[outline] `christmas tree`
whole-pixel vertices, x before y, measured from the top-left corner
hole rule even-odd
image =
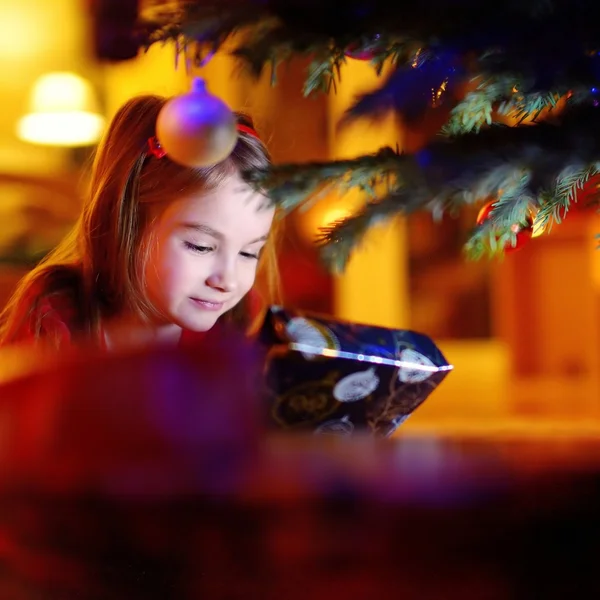
[[[323,256],[334,269],[341,269],[368,229],[383,220],[425,209],[437,216],[458,211],[463,204],[488,201],[465,248],[471,257],[496,254],[517,243],[519,234],[550,230],[553,223],[559,223],[573,203],[595,201],[596,178],[600,173],[600,32],[597,26],[600,4],[587,0],[510,0],[483,7],[478,0],[430,0],[426,5],[375,0],[348,0],[343,3],[323,0],[231,0],[146,1],[127,12],[123,2],[96,2],[96,17],[112,27],[113,37],[99,39],[99,56],[118,60],[157,43],[173,42],[176,54],[189,64],[199,65],[235,38],[234,55],[257,77],[269,68],[275,86],[278,72],[293,55],[311,57],[302,94],[334,93],[346,60],[369,60],[377,73],[383,73],[379,87],[359,97],[346,113],[339,127],[358,119],[377,119],[393,110],[408,124],[443,106],[449,116],[437,137],[425,148],[410,156],[390,147],[352,160],[305,164],[285,164],[245,174],[248,181],[267,192],[284,210],[290,210],[328,190],[358,188],[367,198],[362,211],[322,231]]]

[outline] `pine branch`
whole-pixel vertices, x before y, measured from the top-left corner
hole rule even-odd
[[[304,95],[334,90],[347,55],[353,51],[371,50],[373,68],[380,73],[386,59],[398,68],[379,89],[358,99],[341,125],[360,117],[377,118],[389,110],[396,111],[409,121],[420,118],[431,105],[452,97],[454,89],[466,77],[480,78],[483,82],[456,106],[443,132],[450,136],[479,130],[493,122],[495,109],[501,115],[509,113],[520,120],[534,119],[567,92],[588,95],[600,71],[600,58],[593,50],[600,48],[600,33],[594,24],[600,17],[600,6],[590,0],[506,1],[487,11],[475,11],[475,0],[431,0],[428,14],[409,4],[372,1],[367,8],[363,2],[340,4],[327,0],[318,3],[309,1],[259,0],[189,1],[175,4],[157,2],[139,23],[145,48],[157,42],[176,41],[176,48],[192,63],[201,64],[205,57],[219,50],[233,34],[238,34],[233,52],[256,77],[268,66],[275,84],[278,67],[294,56],[310,56],[311,60],[303,87]],[[416,50],[425,58],[414,70]],[[531,32],[535,26],[540,35]]]
[[[503,254],[505,248],[516,244],[516,233],[514,225],[525,227],[530,225],[531,208],[534,200],[528,193],[527,186],[531,177],[531,173],[525,171],[515,172],[506,181],[505,186],[499,193],[487,220],[476,228],[465,245],[464,251],[467,256],[473,259],[478,259],[486,255],[491,257]]]
[[[440,46],[447,45],[468,52],[513,45],[539,44],[545,39],[535,35],[535,27],[550,29],[562,33],[560,40],[584,39],[589,42],[597,38],[597,5],[590,0],[506,0],[481,12],[479,0],[429,0],[427,12],[418,4],[370,0],[369,2],[350,0],[342,5],[336,0],[190,0],[179,2],[155,1],[140,15],[146,36],[162,29],[162,34],[152,37],[157,41],[169,38],[168,26],[177,25],[191,40],[207,32],[206,21],[230,23],[229,30],[244,24],[275,18],[291,31],[308,38],[325,36],[335,40],[351,37],[358,38],[363,34],[382,35],[387,38],[408,36],[425,41],[436,40]],[[228,26],[222,25],[216,29],[226,32]]]
[[[270,170],[245,174],[247,178],[257,189],[263,189],[285,210],[291,210],[325,189],[342,193],[353,187],[361,189],[368,202],[364,211],[324,231],[321,237],[325,259],[337,269],[344,265],[350,249],[359,246],[363,235],[371,225],[396,215],[425,210],[431,211],[435,216],[459,210],[461,206],[490,198],[497,198],[495,209],[486,223],[475,230],[465,250],[472,257],[497,254],[506,244],[515,242],[514,224],[527,225],[532,205],[540,208],[535,223],[546,226],[559,221],[570,204],[578,200],[578,193],[589,178],[600,172],[600,108],[580,106],[564,116],[561,125],[546,122],[524,127],[495,126],[488,129],[454,138],[441,138],[415,155],[400,154],[387,147],[376,154],[345,161],[275,166]]]
[[[164,44],[169,41],[176,42],[178,49],[193,45],[203,46],[208,44],[216,53],[232,34],[247,28],[254,28],[258,33],[278,26],[270,14],[257,8],[252,2],[189,2],[184,5],[170,3],[166,5],[159,3],[142,13],[138,25],[138,36],[140,40],[140,46],[146,50],[156,43]]]
[[[539,210],[535,219],[535,226],[545,230],[551,228],[553,223],[560,223],[573,203],[577,202],[579,194],[592,177],[600,174],[600,160],[584,166],[569,165],[558,175],[554,190],[550,193],[541,194],[539,200]]]
[[[519,73],[506,73],[498,76],[492,75],[480,76],[478,85],[471,91],[453,108],[449,119],[442,129],[444,135],[454,136],[472,132],[478,133],[481,128],[492,124],[496,121],[495,114],[513,117],[518,125],[527,121],[536,121],[544,111],[553,111],[561,98],[568,98],[570,106],[588,102],[595,97],[589,88],[576,84],[569,86],[561,85],[549,91],[530,91]]]
[[[536,223],[549,229],[578,200],[583,184],[600,172],[600,112],[591,106],[600,100],[596,83],[600,77],[600,3],[584,0],[506,0],[482,11],[478,0],[429,0],[427,12],[415,3],[352,0],[342,3],[326,0],[196,0],[178,3],[154,1],[153,10],[139,23],[142,46],[172,40],[186,59],[199,64],[207,54],[218,51],[235,35],[234,53],[256,76],[270,66],[273,84],[278,66],[299,54],[311,58],[303,89],[305,95],[335,90],[341,69],[351,51],[371,50],[373,68],[380,74],[386,62],[396,68],[378,89],[357,99],[341,123],[360,118],[379,118],[385,111],[398,111],[406,120],[417,119],[440,100],[456,102],[441,135],[427,148],[410,157],[384,148],[377,154],[346,161],[281,166],[244,174],[253,186],[266,191],[285,211],[314,200],[332,189],[340,193],[354,187],[362,191],[366,199],[365,210],[323,232],[324,254],[338,268],[374,223],[425,208],[437,216],[485,198],[497,198],[489,219],[474,231],[466,251],[472,256],[497,253],[515,238],[514,223],[527,224],[533,206],[537,207]],[[468,79],[478,84],[462,98],[456,98],[455,90]],[[525,127],[499,126],[494,120],[508,114]],[[565,106],[552,114],[559,100],[569,97]],[[543,112],[553,119],[536,122]]]
[[[498,107],[499,112],[505,115],[509,112],[507,108],[512,99],[519,84],[519,75],[514,73],[506,73],[501,76],[478,76],[479,82],[476,88],[466,94],[462,101],[457,104],[451,112],[450,118],[442,130],[442,134],[453,136],[473,132],[478,133],[482,127],[493,123],[493,112],[496,106],[503,101]]]
[[[510,99],[503,102],[499,105],[498,110],[499,114],[515,117],[519,125],[527,119],[537,120],[541,113],[546,110],[551,110],[556,108],[557,104],[561,97],[569,93],[568,89],[563,89],[559,91],[525,94],[515,92]]]
[[[303,95],[308,96],[317,91],[328,93],[332,90],[336,92],[336,80],[340,80],[341,65],[346,61],[343,52],[332,54],[324,50],[320,55],[314,54],[309,66],[307,75],[303,90]]]
[[[340,123],[341,126],[359,118],[367,117],[377,119],[392,111],[401,114],[406,122],[413,122],[423,117],[428,108],[441,104],[447,95],[451,95],[464,76],[464,72],[456,56],[435,54],[422,49],[413,41],[407,40],[403,45],[397,44],[396,60],[402,62],[380,87],[374,91],[359,96],[348,110]]]
[[[350,0],[342,6],[332,0],[306,0],[296,2],[292,0],[188,0],[172,7],[175,3],[160,3],[144,12],[140,21],[141,46],[183,37],[188,42],[210,43],[215,49],[229,36],[241,29],[251,30],[264,40],[266,32],[282,31],[272,38],[273,50],[265,54],[264,50],[253,55],[251,38],[243,54],[252,56],[255,64],[278,54],[277,47],[282,44],[300,51],[328,47],[337,49],[345,48],[367,38],[381,38],[382,43],[374,43],[373,48],[386,55],[394,42],[416,41],[421,47],[436,50],[453,47],[455,53],[486,58],[490,65],[482,64],[482,71],[495,64],[500,71],[519,70],[530,56],[544,57],[551,50],[550,56],[553,61],[559,48],[561,56],[580,57],[584,48],[591,50],[600,47],[600,34],[595,25],[600,15],[600,7],[590,0],[532,0],[528,1],[506,0],[483,12],[475,0],[429,0],[428,11],[423,11],[419,5],[372,0],[367,4]],[[544,35],[535,35],[535,28]],[[489,48],[500,49],[491,53]]]
[[[533,189],[552,189],[566,165],[587,165],[595,163],[600,154],[600,109],[591,106],[581,105],[567,112],[559,123],[545,122],[523,127],[512,127],[496,125],[477,133],[466,134],[455,138],[438,138],[430,145],[414,155],[398,154],[388,147],[373,155],[363,156],[351,160],[279,165],[267,170],[248,173],[246,177],[254,185],[268,190],[273,200],[288,210],[302,203],[304,197],[311,194],[322,185],[364,187],[375,179],[388,180],[392,178],[404,186],[408,182],[417,187],[428,185],[432,202],[439,195],[459,205],[480,198],[495,195],[514,171],[532,171],[532,178],[529,185]],[[533,190],[530,195],[536,197]]]
[[[269,169],[248,171],[243,174],[247,182],[258,190],[264,190],[273,202],[286,211],[294,210],[316,194],[322,193],[324,189],[331,190],[335,188],[342,193],[352,188],[358,188],[369,194],[374,195],[374,181],[385,181],[398,171],[400,162],[404,158],[389,148],[382,148],[378,153],[348,160],[318,162],[299,164],[287,164],[274,166]]]
[[[344,271],[353,252],[360,247],[366,234],[371,228],[388,221],[398,216],[408,214],[422,207],[425,198],[408,194],[401,190],[388,192],[386,196],[376,202],[368,202],[363,209],[351,217],[341,220],[321,229],[316,241],[321,247],[321,258],[328,268],[334,272],[339,273]]]

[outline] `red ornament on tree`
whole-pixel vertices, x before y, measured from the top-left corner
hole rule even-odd
[[[487,221],[493,209],[494,204],[496,200],[491,200],[482,206],[480,210],[476,219],[477,225],[481,225],[486,221]]]
[[[362,43],[351,43],[346,49],[344,53],[347,57],[363,61],[370,61],[374,59],[379,52],[380,47],[380,35],[378,34],[374,36],[372,40],[367,43],[366,44],[364,39]]]
[[[376,56],[376,52],[373,49],[357,50],[357,45],[351,45],[345,52],[345,56],[358,60],[365,61],[371,61]]]
[[[520,249],[531,239],[533,231],[533,220],[530,214],[528,218],[528,223],[526,226],[516,223],[511,226],[511,230],[516,234],[516,241],[514,246],[508,241],[504,247],[504,251],[507,253]],[[493,210],[496,200],[491,200],[484,205],[479,212],[476,220],[477,225],[481,225],[489,219],[490,215]]]

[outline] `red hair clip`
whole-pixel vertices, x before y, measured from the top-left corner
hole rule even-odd
[[[148,139],[148,144],[149,152],[157,158],[160,159],[166,155],[166,151],[162,147],[159,141],[156,136],[154,136]]]
[[[254,137],[259,140],[261,139],[255,129],[246,125],[242,124],[237,124],[237,129],[239,132],[243,132],[248,134]]]
[[[148,149],[149,153],[159,159],[163,158],[167,153],[162,147],[157,137],[155,136],[148,139]],[[260,138],[256,130],[251,127],[241,124],[237,124],[237,130],[252,136],[259,140]]]

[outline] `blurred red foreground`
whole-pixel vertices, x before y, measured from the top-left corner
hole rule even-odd
[[[595,574],[600,530],[600,441],[503,441],[400,438],[387,441],[294,436],[263,431],[260,386],[262,358],[255,348],[241,339],[224,337],[204,347],[150,350],[102,357],[90,352],[62,358],[17,352],[0,356],[0,489],[0,600],[306,599],[436,598],[470,600],[600,597],[600,581]]]

